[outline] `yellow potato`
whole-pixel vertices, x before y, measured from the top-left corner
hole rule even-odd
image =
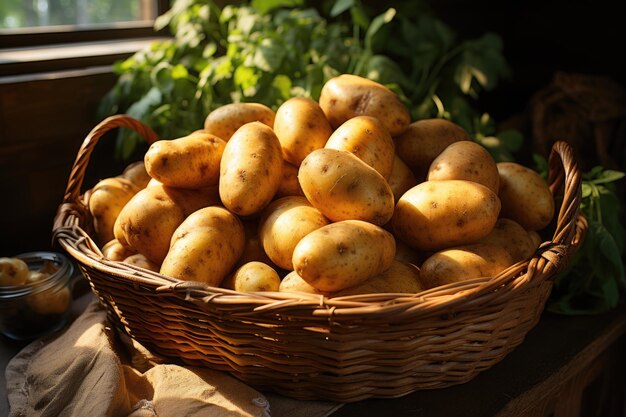
[[[423,263],[420,272],[421,281],[427,289],[446,284],[484,277],[493,277],[513,264],[512,258],[504,248],[489,243],[476,243],[443,250],[434,254]]]
[[[298,181],[298,167],[295,166],[287,162],[284,162],[283,169],[282,178],[277,192],[275,197],[296,196],[304,196],[304,193]]]
[[[326,293],[312,286],[298,275],[296,271],[292,271],[284,277],[280,283],[279,290],[281,292],[288,292],[293,293],[302,292],[306,293],[322,295],[326,294]]]
[[[281,280],[277,272],[270,266],[264,263],[256,261],[252,261],[241,266],[221,284],[223,287],[241,292],[250,292],[267,291],[278,292]]]
[[[351,219],[362,220],[378,225],[382,225],[388,222],[393,213],[394,205],[394,199],[392,191],[386,180],[375,170],[349,152],[331,149],[318,149],[307,156],[300,167],[298,177],[301,186],[305,195],[312,205],[328,218],[333,221],[338,221]]]
[[[274,201],[264,210],[263,215],[259,223],[259,237],[265,252],[276,265],[286,270],[293,270],[292,259],[294,249],[300,240],[311,232],[329,224],[329,220],[318,210],[310,204],[305,197],[295,196],[288,196]]]
[[[429,168],[434,159],[449,145],[456,142],[470,140],[469,136],[465,130],[454,123],[444,119],[424,119],[412,123],[405,132],[396,138],[396,153],[407,165],[414,173],[419,183],[425,179]]]
[[[529,238],[530,238],[533,244],[533,245],[535,251],[543,242],[543,240],[539,233],[531,230],[532,231],[528,231]]]
[[[170,199],[183,209],[185,217],[201,208],[207,207],[211,205],[221,205],[219,194],[219,189],[217,185],[209,187],[194,189],[180,189],[161,185],[160,187],[167,196]]]
[[[245,235],[242,223],[234,214],[221,207],[212,206],[201,209],[189,215],[175,231],[171,239],[171,246],[161,266],[160,273],[164,275],[184,280],[189,280],[203,282],[210,286],[219,286],[223,280],[231,271],[243,252]]]
[[[142,189],[146,187],[151,178],[146,170],[144,161],[138,161],[128,165],[124,170],[121,177],[128,180],[134,184],[140,189]]]
[[[8,257],[2,257],[0,260],[0,286],[10,286],[23,285],[27,281],[29,274],[29,269],[27,264],[22,260],[18,258]]]
[[[300,97],[293,97],[282,104],[277,110],[273,128],[281,144],[285,161],[299,167],[304,158],[315,149],[323,148],[332,133],[332,129],[324,113],[317,102],[308,98]]]
[[[146,169],[150,176],[166,186],[180,188],[193,189],[217,185],[219,178],[220,163],[226,142],[218,137],[207,133],[203,134],[198,133],[172,140],[161,140],[152,144],[146,153],[144,158]]]
[[[171,237],[177,228],[189,214],[201,208],[215,203],[216,198],[215,191],[210,189],[189,190],[175,189],[156,184],[147,187],[140,191],[124,206],[117,219],[115,230],[115,238],[120,242],[125,241],[127,245],[143,255],[156,264],[161,264],[169,249]]]
[[[122,261],[128,257],[137,253],[134,249],[125,246],[120,243],[117,239],[113,239],[103,246],[102,249],[103,256],[108,259],[114,261]]]
[[[414,174],[402,160],[395,154],[392,170],[388,182],[392,190],[394,197],[394,201],[397,202],[404,193],[416,185],[418,184]]]
[[[394,261],[390,268],[380,274],[370,278],[360,284],[345,289],[328,295],[330,297],[367,294],[390,293],[417,293],[425,289],[421,284],[419,270],[416,266],[396,261]]]
[[[389,268],[393,261],[395,254],[395,240],[391,234],[383,229],[370,223],[358,220],[347,220],[327,225],[313,231],[300,240],[294,250],[292,262],[295,271],[312,286],[323,291],[334,292],[359,284]]]
[[[160,272],[160,265],[153,262],[146,258],[144,255],[138,253],[129,256],[124,259],[123,262],[124,263],[136,266],[155,272]]]
[[[27,305],[35,312],[41,314],[63,314],[68,308],[70,303],[71,297],[70,289],[66,286],[57,286],[41,291],[35,292],[27,297]]]
[[[253,122],[260,122],[271,128],[274,126],[275,112],[268,107],[259,103],[233,103],[219,107],[211,112],[206,118],[204,124],[204,131],[220,138],[228,142],[232,136],[239,128],[248,123]]]
[[[222,202],[226,208],[239,215],[246,216],[259,212],[271,201],[278,189],[282,179],[283,161],[281,145],[271,128],[259,122],[253,122],[243,126],[231,137],[224,150],[220,167],[219,192]]]
[[[520,225],[516,222],[512,220],[500,217],[497,221],[492,231],[486,236],[478,241],[481,243],[490,243],[503,248],[510,254],[513,261],[517,262],[530,259],[534,253],[536,248],[528,232]]]
[[[484,186],[470,181],[460,180],[443,180],[439,181],[428,181],[417,185],[405,193],[398,202],[391,222],[394,234],[418,251],[432,251],[477,241],[491,232],[496,222],[500,209],[500,202],[496,194]]]
[[[332,149],[343,150],[352,153],[360,159],[380,173],[386,179],[388,179],[392,170],[394,159],[394,143],[390,134],[378,119],[368,116],[356,116],[346,121],[334,131],[326,143],[325,148]]]
[[[43,281],[49,278],[50,277],[50,273],[38,271],[29,271],[28,277],[25,283],[26,284],[28,285]]]
[[[374,117],[381,121],[392,136],[398,135],[406,130],[410,122],[410,115],[406,107],[395,93],[379,83],[359,76],[348,74],[342,74],[327,81],[322,89],[319,100],[320,105],[331,125],[335,129],[351,118],[364,115]]]
[[[451,144],[442,151],[435,159],[432,163],[428,172],[427,180],[431,181],[436,180],[454,180],[452,179],[473,181],[485,186],[497,194],[499,187],[499,175],[495,160],[491,155],[483,146],[471,141],[460,141]]]
[[[97,243],[102,244],[106,243],[114,238],[114,225],[122,209],[127,203],[140,189],[128,180],[118,177],[116,178],[109,178],[99,181],[93,189],[89,199],[89,210],[93,218],[93,224]]]
[[[547,183],[539,174],[531,169],[514,162],[502,162],[497,164],[500,177],[499,197],[502,203],[502,216],[513,220],[520,224],[524,229],[537,231],[543,229],[551,222],[555,212],[554,199]]]

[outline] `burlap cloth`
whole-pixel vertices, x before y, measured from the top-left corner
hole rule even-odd
[[[62,333],[35,341],[26,347],[11,360],[6,369],[7,391],[10,408],[10,417],[171,417],[229,416],[274,417],[287,416],[320,417],[328,415],[338,408],[338,404],[327,402],[299,401],[268,393],[264,395],[225,373],[197,367],[186,367],[164,363],[130,338],[119,335],[108,326],[105,312],[94,300],[81,315]]]

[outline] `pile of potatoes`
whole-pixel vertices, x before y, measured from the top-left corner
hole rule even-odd
[[[239,291],[273,291],[304,292],[334,296],[374,293],[413,293],[456,281],[493,276],[515,263],[531,258],[541,241],[537,232],[546,227],[554,217],[554,200],[547,184],[536,172],[516,163],[498,163],[459,126],[440,118],[411,122],[407,108],[391,90],[373,81],[353,75],[340,75],[325,83],[319,101],[298,97],[287,100],[275,112],[260,103],[241,103],[222,106],[207,115],[204,128],[177,139],[152,143],[142,162],[130,165],[120,177],[105,179],[95,186],[89,200],[97,240],[107,259],[129,263],[178,279],[198,281]]]

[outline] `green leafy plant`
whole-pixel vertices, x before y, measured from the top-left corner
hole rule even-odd
[[[475,140],[487,147],[498,160],[510,160],[521,143],[521,136],[513,131],[496,133],[495,124],[488,114],[475,110],[473,100],[484,90],[492,89],[509,72],[501,52],[502,43],[498,36],[489,33],[476,40],[456,41],[454,32],[421,6],[405,6],[397,12],[393,7],[375,17],[356,0],[336,0],[326,19],[315,8],[303,8],[303,2],[295,0],[255,0],[243,5],[218,8],[211,0],[176,0],[170,10],[156,20],[156,29],[169,28],[174,39],[157,42],[114,67],[119,80],[102,102],[100,117],[125,112],[151,126],[163,138],[179,137],[202,127],[205,116],[216,107],[232,102],[254,101],[276,108],[291,96],[303,96],[318,99],[322,87],[328,79],[342,73],[362,75],[387,85],[400,95],[411,111],[414,120],[432,117],[447,118],[463,126]],[[117,155],[126,158],[135,150],[139,139],[123,129],[118,140]],[[349,9],[350,19],[341,19]]]
[[[607,311],[615,307],[619,301],[620,295],[626,288],[626,280],[623,260],[624,246],[626,233],[620,221],[623,217],[623,211],[615,191],[614,182],[623,178],[625,173],[596,167],[583,175],[581,209],[589,223],[587,236],[572,261],[569,269],[555,278],[555,285],[547,307],[549,311],[562,314],[595,314]]]

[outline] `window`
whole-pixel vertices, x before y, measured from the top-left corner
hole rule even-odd
[[[0,28],[7,29],[68,25],[84,27],[86,26],[106,24],[114,22],[147,21],[153,20],[157,14],[157,0],[136,0],[132,1],[118,0],[3,0],[0,10]]]
[[[169,0],[0,0],[0,48],[17,48],[76,42],[87,42],[117,39],[124,39],[154,36],[153,25],[154,19],[169,8]]]

